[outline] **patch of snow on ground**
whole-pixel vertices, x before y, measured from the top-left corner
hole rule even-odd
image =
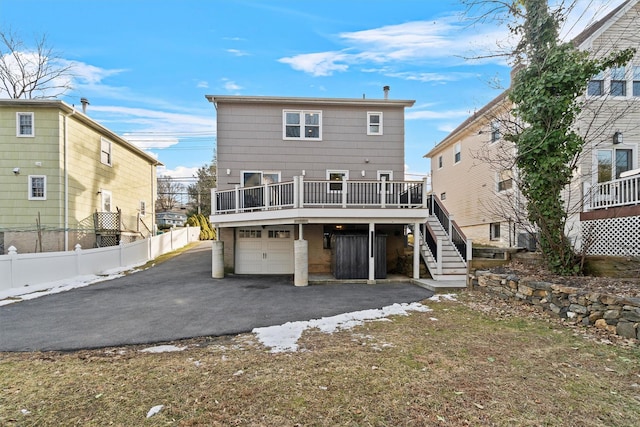
[[[453,301],[457,301],[456,296],[455,294],[435,294],[427,300],[437,302],[439,302],[442,300]]]
[[[346,330],[362,324],[366,321],[376,320],[394,315],[408,315],[410,311],[427,312],[432,310],[424,305],[418,302],[409,304],[405,303],[401,304],[396,304],[378,309],[365,310],[305,321],[288,322],[282,325],[272,326],[268,327],[256,328],[252,331],[263,345],[270,348],[272,352],[295,352],[298,348],[297,341],[306,329],[316,328],[325,333],[332,333],[338,330]]]
[[[157,346],[146,348],[139,351],[143,352],[152,353],[156,353],[173,352],[186,350],[189,347],[180,347],[172,345],[161,345]]]
[[[156,405],[149,410],[146,416],[146,418],[149,418],[159,413],[164,407],[164,405]]]

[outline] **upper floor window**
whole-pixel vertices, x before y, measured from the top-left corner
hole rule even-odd
[[[587,91],[588,96],[600,96],[604,95],[604,72],[601,72],[595,76],[589,81]]]
[[[321,140],[322,136],[322,111],[294,111],[286,110],[283,112],[284,120],[283,138],[286,139]]]
[[[500,128],[500,124],[497,120],[491,122],[491,142],[495,142],[501,138]]]
[[[40,175],[29,175],[29,187],[28,200],[46,200],[46,176]]]
[[[102,138],[101,139],[101,162],[106,165],[112,166],[112,144],[109,140]]]
[[[34,113],[30,112],[17,112],[16,115],[16,135],[19,137],[34,137]]]
[[[507,169],[499,172],[498,177],[498,183],[497,187],[499,192],[508,190],[512,189],[513,185],[513,176],[512,171]]]
[[[383,116],[382,112],[367,112],[367,135],[383,135],[383,119],[382,121]]]
[[[461,145],[460,143],[456,143],[454,147],[454,164],[457,163],[459,163],[461,160]]]
[[[636,66],[634,67],[633,76],[633,96],[636,97],[640,97],[640,66]]]
[[[613,96],[626,96],[626,89],[625,68],[623,67],[611,68],[610,94]]]
[[[145,216],[146,214],[146,202],[144,201],[140,201],[140,216]]]
[[[438,157],[438,169],[441,169],[443,166],[443,156],[441,155],[439,156]]]

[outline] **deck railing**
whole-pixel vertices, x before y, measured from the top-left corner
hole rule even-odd
[[[585,211],[615,207],[636,205],[640,204],[640,174],[605,182],[599,183],[592,185],[585,183],[584,190],[584,209]]]
[[[366,207],[373,208],[413,208],[426,207],[426,181],[387,181],[383,179],[379,181],[365,180],[354,181],[350,180],[335,181],[323,180],[306,180],[302,176],[294,177],[293,181],[250,187],[243,187],[237,186],[231,190],[219,191],[212,189],[212,215],[275,209],[298,208],[336,207],[341,208]]]

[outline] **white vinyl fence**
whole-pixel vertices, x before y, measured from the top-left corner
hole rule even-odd
[[[187,227],[180,229],[172,229],[168,232],[150,238],[116,246],[88,249],[83,249],[77,246],[75,251],[40,253],[19,254],[12,251],[7,255],[0,255],[0,291],[18,287],[26,286],[72,278],[78,276],[95,274],[99,275],[109,271],[120,270],[130,267],[141,265],[161,255],[183,247],[189,243],[199,239],[200,227]]]

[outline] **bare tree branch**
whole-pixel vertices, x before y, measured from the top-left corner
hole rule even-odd
[[[33,48],[27,47],[21,39],[16,36],[12,31],[0,31],[0,97],[5,91],[8,98],[19,99],[47,99],[58,98],[71,89],[71,82],[73,77],[72,70],[73,66],[68,63],[49,46],[45,35],[36,40]]]

